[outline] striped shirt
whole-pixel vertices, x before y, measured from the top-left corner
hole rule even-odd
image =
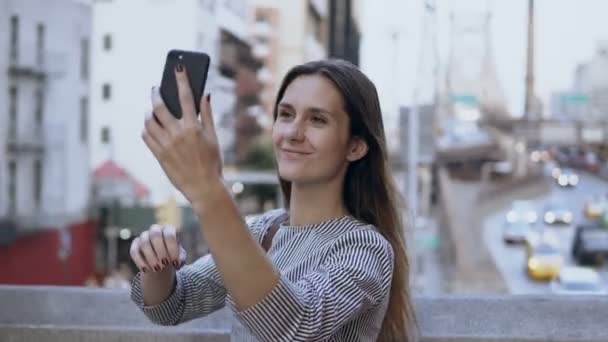
[[[387,309],[393,269],[394,253],[389,243],[374,227],[349,216],[343,216],[312,225],[292,226],[281,224],[267,253],[280,275],[277,285],[257,304],[242,311],[237,310],[225,287],[211,255],[207,255],[177,272],[175,289],[168,299],[159,305],[147,306],[143,304],[139,273],[133,281],[131,297],[153,323],[165,325],[173,325],[209,314],[225,306],[229,307],[233,314],[231,337],[232,341],[267,341],[271,342],[290,341],[376,341]],[[276,220],[286,212],[282,209],[276,209],[259,216],[248,224],[251,232],[260,244],[263,237]]]

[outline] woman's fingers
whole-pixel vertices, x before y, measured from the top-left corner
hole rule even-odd
[[[132,241],[130,249],[130,255],[135,264],[140,270],[141,271],[145,273],[149,272],[151,269],[150,264],[149,266],[141,253],[140,244],[140,238],[138,237]]]
[[[169,261],[170,259],[165,244],[162,227],[159,225],[153,224],[149,231],[149,235],[152,247],[158,260],[160,265],[159,265],[161,269],[169,265]]]
[[[140,249],[147,263],[154,271],[158,272],[162,269],[160,261],[157,257],[152,246],[149,233],[148,231],[144,231],[140,236]]]
[[[178,88],[179,100],[182,111],[182,119],[189,124],[193,124],[197,122],[195,105],[188,77],[185,68],[181,63],[176,66],[175,74],[177,86]]]
[[[171,226],[164,226],[162,230],[163,238],[168,255],[169,261],[174,267],[179,267],[179,256],[180,248],[177,241],[176,231],[175,227]]]
[[[146,117],[144,124],[145,128],[145,132],[153,138],[158,144],[162,146],[168,146],[170,139],[169,133],[162,127],[157,122],[152,115]]]
[[[168,131],[171,134],[175,132],[178,126],[178,119],[176,119],[174,115],[170,113],[163,100],[158,87],[152,87],[151,94],[151,100],[153,108],[153,113],[160,123],[163,129]]]
[[[209,132],[214,139],[217,140],[217,137],[215,129],[210,101],[210,94],[206,94],[208,95],[201,97],[200,107],[201,111],[200,115],[201,117],[201,122],[205,131]]]

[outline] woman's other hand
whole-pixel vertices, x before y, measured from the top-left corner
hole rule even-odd
[[[132,259],[140,271],[146,274],[151,273],[160,272],[168,267],[172,267],[177,270],[185,263],[186,257],[186,251],[178,244],[175,227],[169,226],[161,226],[156,224],[151,226],[149,230],[142,232],[139,237],[135,238],[132,242],[130,250],[130,254]]]

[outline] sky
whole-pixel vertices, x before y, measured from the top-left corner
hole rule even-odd
[[[385,113],[390,117],[397,105],[411,104],[415,86],[428,81],[429,76],[422,76],[415,71],[420,69],[421,51],[420,37],[422,29],[422,0],[384,0],[380,1],[362,1],[361,17],[363,36],[361,56],[361,67],[377,85]],[[608,0],[535,0],[536,33],[535,38],[536,92],[547,107],[550,94],[555,91],[567,90],[571,87],[574,70],[579,63],[588,61],[596,54],[597,42],[601,39],[608,39],[608,26],[605,20],[608,9]],[[526,45],[527,0],[437,0],[437,26],[441,68],[445,68],[450,46],[450,12],[465,13],[489,7],[492,14],[491,34],[496,70],[509,110],[516,116],[523,111]],[[390,32],[400,32],[398,41],[390,40]]]

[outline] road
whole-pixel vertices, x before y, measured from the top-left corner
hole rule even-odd
[[[484,241],[505,280],[508,290],[514,294],[546,294],[551,292],[548,283],[532,281],[528,278],[525,268],[525,252],[523,246],[513,246],[503,243],[502,232],[506,214],[511,207],[505,207],[488,217],[484,223]],[[576,225],[587,221],[583,213],[584,202],[593,194],[608,194],[608,183],[592,175],[586,174],[581,174],[579,184],[573,188],[561,188],[554,184],[549,192],[542,196],[531,199],[536,203],[539,210],[539,221],[536,226],[540,228],[545,224],[542,220],[544,212],[543,210],[550,201],[560,197],[568,203],[574,215],[574,224],[570,226],[555,226],[549,228],[556,232],[560,239],[562,250],[568,265],[575,265],[570,253],[574,231]],[[604,265],[600,272],[605,282],[608,283],[608,265]]]

